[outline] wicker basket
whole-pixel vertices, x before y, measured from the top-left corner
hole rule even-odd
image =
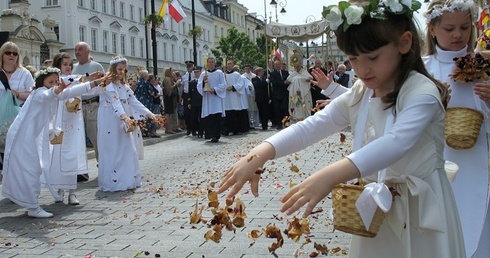
[[[479,135],[481,126],[483,121],[483,117],[482,113],[476,110],[468,108],[462,107],[455,107],[451,108],[448,108],[446,112],[445,123],[445,138],[447,145],[455,149],[461,150],[462,149],[469,149],[473,147],[476,143]]]
[[[360,236],[372,238],[376,236],[386,215],[386,214],[378,207],[368,230],[366,228],[362,220],[355,204],[365,187],[360,185],[340,184],[333,188],[332,193],[333,219],[334,229]]]
[[[66,107],[68,112],[76,112],[80,110],[79,106],[81,101],[80,100],[80,99],[75,97],[74,99],[73,97],[73,101],[66,101],[65,104]]]
[[[60,135],[56,135],[52,140],[51,138],[50,142],[52,145],[61,144],[63,139],[64,132],[62,131],[58,134]]]

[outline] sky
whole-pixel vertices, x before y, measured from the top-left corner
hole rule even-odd
[[[327,6],[337,4],[339,0],[325,0],[321,1],[315,0],[276,0],[277,4],[277,16],[280,23],[289,24],[289,25],[306,23],[306,20],[311,21],[311,14],[314,18],[314,20],[318,20],[322,19],[321,13],[323,10],[323,6]],[[256,13],[261,16],[261,20],[264,15],[264,1],[266,6],[267,18],[268,22],[272,11],[272,22],[276,21],[275,7],[270,5],[271,0],[239,0],[237,1],[248,9],[248,13]],[[415,15],[419,20],[422,27],[425,27],[425,22],[421,15],[426,9],[428,4],[423,4],[421,9]],[[286,11],[284,15],[280,14],[281,7],[280,6],[281,2],[283,4]]]

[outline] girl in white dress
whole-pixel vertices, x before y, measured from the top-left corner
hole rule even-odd
[[[420,42],[416,25],[413,20],[413,12],[422,5],[414,0],[409,7],[405,1],[376,2],[356,1],[341,9],[333,6],[326,10],[326,18],[336,34],[338,47],[347,54],[359,78],[351,90],[336,98],[322,110],[302,121],[293,125],[269,138],[232,166],[226,173],[218,193],[232,188],[227,197],[235,196],[247,181],[251,182],[252,193],[257,196],[260,176],[255,173],[266,161],[296,152],[351,125],[354,135],[354,150],[350,155],[321,169],[290,190],[281,200],[283,204],[281,211],[289,215],[306,206],[304,217],[309,215],[317,203],[327,196],[335,185],[357,178],[363,178],[368,182],[380,182],[380,199],[387,198],[387,205],[379,205],[387,211],[387,216],[375,238],[352,236],[349,257],[458,257],[465,257],[461,228],[452,190],[444,169],[443,153],[444,105],[447,89],[427,73],[420,55]],[[401,195],[394,197],[393,204],[387,186],[393,187]]]
[[[124,127],[129,126],[132,122],[131,116],[137,120],[141,120],[147,117],[155,120],[155,115],[136,99],[132,90],[126,83],[126,79],[127,59],[118,55],[110,63],[109,71],[111,78],[110,82],[103,87],[99,88],[100,93],[100,102],[98,112],[98,133],[97,138],[99,145],[99,153],[98,176],[99,190],[104,191],[120,191],[134,189],[141,186],[141,177],[138,157],[139,153],[134,138],[135,134],[125,132]]]
[[[60,133],[50,128],[50,123],[53,119],[57,111],[59,98],[65,100],[86,93],[93,87],[97,86],[104,78],[67,88],[67,84],[59,80],[60,69],[50,67],[37,72],[34,89],[29,96],[21,110],[9,129],[6,140],[4,173],[2,195],[23,207],[28,209],[27,216],[38,218],[52,218],[53,214],[45,211],[41,208],[38,202],[41,186],[40,178],[42,174],[46,175],[50,166],[51,153],[50,140]],[[56,196],[56,193],[47,180],[47,185],[52,194]]]
[[[52,149],[52,157],[50,169],[46,176],[51,185],[54,189],[58,189],[57,194],[55,197],[55,202],[63,202],[65,190],[69,190],[68,199],[68,204],[73,205],[78,205],[80,201],[76,198],[75,191],[77,188],[77,174],[84,174],[88,173],[86,153],[85,134],[81,99],[81,95],[67,100],[58,100],[58,106],[57,113],[53,122],[55,128],[59,128],[64,132],[62,144],[51,145]],[[70,87],[80,83],[81,76],[71,75],[73,66],[73,60],[68,53],[59,53],[53,59],[53,66],[61,70],[61,78],[66,84],[71,83]],[[96,72],[91,76],[97,76]],[[100,77],[102,73],[98,71]],[[73,106],[78,102],[78,106]]]
[[[452,185],[461,221],[467,257],[490,257],[490,226],[489,199],[489,142],[490,123],[489,119],[490,109],[490,84],[484,83],[455,81],[448,76],[453,73],[455,66],[453,59],[473,53],[474,39],[474,26],[479,12],[473,0],[451,0],[447,1],[435,0],[430,3],[426,15],[428,24],[426,41],[427,45],[427,55],[424,59],[427,70],[437,79],[450,85],[451,95],[448,107],[465,107],[478,110],[484,115],[484,121],[481,127],[476,145],[470,149],[458,150],[445,145],[444,152],[445,159],[456,163],[459,167],[459,171]]]

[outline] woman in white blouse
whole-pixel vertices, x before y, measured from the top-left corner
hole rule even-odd
[[[19,47],[14,43],[9,41],[5,43],[0,47],[1,60],[0,58],[0,66],[2,70],[6,75],[8,79],[9,84],[13,94],[17,97],[19,104],[22,105],[29,95],[34,82],[30,72],[20,64],[20,54]],[[4,93],[6,89],[5,85],[0,81],[0,95]]]

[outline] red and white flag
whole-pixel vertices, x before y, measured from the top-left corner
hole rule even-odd
[[[169,9],[169,14],[173,17],[176,22],[178,23],[182,20],[187,17],[184,11],[177,0],[173,0],[169,6],[168,11]]]

